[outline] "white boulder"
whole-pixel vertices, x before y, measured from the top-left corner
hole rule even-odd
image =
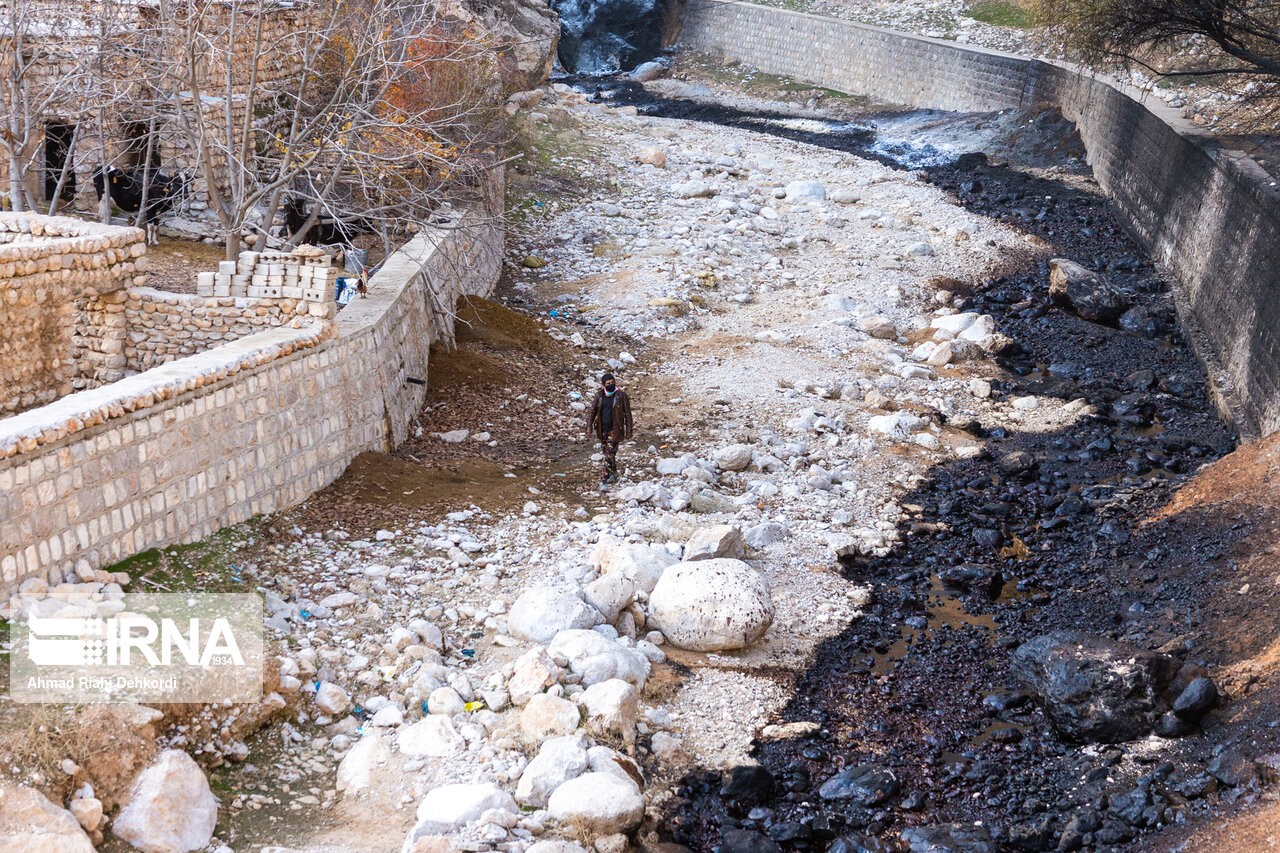
[[[822,201],[826,199],[826,192],[824,186],[818,181],[794,181],[787,184],[785,188],[785,200],[792,203],[814,201]]]
[[[549,739],[569,735],[575,731],[581,721],[581,713],[577,705],[568,700],[545,693],[534,695],[521,712],[521,727],[525,734],[535,742],[540,743]]]
[[[544,807],[553,791],[563,783],[587,771],[589,763],[586,741],[581,735],[553,738],[543,743],[537,755],[525,768],[520,777],[515,794],[516,799],[521,805],[538,808]]]
[[[427,699],[427,707],[428,713],[434,715],[438,714],[450,717],[465,711],[465,702],[454,687],[441,686],[430,693]]]
[[[37,790],[4,780],[0,784],[0,850],[15,853],[94,853],[94,847],[73,813],[59,807]]]
[[[453,784],[441,786],[430,791],[419,805],[416,813],[417,823],[409,832],[402,849],[402,853],[408,853],[413,850],[415,842],[421,837],[448,833],[478,819],[491,809],[518,814],[518,806],[508,793],[493,783]]]
[[[451,718],[441,715],[432,714],[399,732],[397,746],[400,752],[413,758],[454,756],[462,752],[465,747],[465,741],[455,728]]]
[[[630,604],[635,593],[635,583],[620,573],[606,573],[583,588],[584,597],[589,604],[601,613],[605,622],[612,624],[617,618],[621,611]]]
[[[689,539],[684,549],[684,558],[686,562],[700,560],[722,558],[742,559],[745,555],[745,550],[742,532],[738,527],[730,525],[714,525],[697,529]]]
[[[650,593],[666,569],[678,560],[664,549],[642,544],[624,543],[612,536],[603,535],[589,557],[589,563],[599,568],[602,573],[619,573],[634,583],[637,589]]]
[[[547,653],[544,648],[536,648],[528,651],[515,661],[513,674],[508,683],[507,687],[511,701],[515,706],[523,706],[535,695],[539,694],[559,681],[564,672]]]
[[[750,444],[734,444],[717,450],[712,454],[712,458],[722,469],[730,471],[741,471],[746,469],[752,461],[754,450]]]
[[[591,772],[567,781],[555,790],[548,801],[548,809],[552,817],[586,832],[603,835],[630,831],[639,825],[644,815],[644,797],[635,783],[610,773]]]
[[[217,817],[217,803],[204,773],[194,760],[184,752],[172,749],[161,752],[153,763],[141,773],[135,781],[127,804],[113,820],[112,833],[147,853],[183,853],[205,847],[212,837]]]
[[[586,710],[586,722],[588,730],[597,735],[621,737],[627,743],[634,742],[638,712],[639,694],[633,685],[619,679],[611,679],[589,686],[581,698]]]
[[[774,522],[765,522],[748,528],[744,533],[743,537],[745,544],[756,549],[760,549],[785,538],[789,535],[789,529],[785,524]]]
[[[932,321],[931,328],[942,329],[959,335],[977,322],[980,315],[972,312],[966,312],[935,317]]]
[[[548,652],[555,658],[567,659],[571,671],[580,676],[582,685],[587,686],[613,678],[619,678],[642,688],[649,674],[650,666],[648,659],[640,652],[623,646],[598,632],[586,630],[570,630],[559,633],[548,647]]]
[[[364,735],[341,761],[338,767],[335,787],[339,791],[353,792],[369,788],[374,768],[390,760],[390,752],[383,738],[376,735]]]
[[[761,638],[772,623],[775,611],[767,578],[740,560],[722,558],[681,563],[668,569],[650,597],[649,623],[661,631],[667,641],[681,648],[697,651],[715,651],[742,648]]]
[[[600,614],[579,597],[566,591],[548,588],[532,588],[522,593],[512,605],[507,617],[509,633],[519,639],[539,643],[549,642],[560,630],[581,628],[590,628],[601,621]]]
[[[350,699],[347,693],[340,687],[330,682],[321,682],[312,700],[317,708],[328,715],[335,716],[345,713],[350,706]]]

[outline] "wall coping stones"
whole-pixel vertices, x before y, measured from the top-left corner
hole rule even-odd
[[[317,325],[300,328],[278,327],[239,339],[200,353],[170,362],[106,385],[68,395],[52,403],[0,420],[0,458],[8,458],[22,452],[29,452],[110,419],[151,406],[155,403],[221,380],[247,369],[255,367],[320,343],[325,338],[325,329]]]

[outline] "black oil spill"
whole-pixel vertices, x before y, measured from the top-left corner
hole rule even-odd
[[[1177,324],[1165,282],[1115,218],[1106,199],[1079,180],[1068,183],[988,163],[981,154],[928,170],[927,177],[974,213],[1009,223],[1052,244],[1054,252],[1106,273],[1129,294],[1135,307],[1117,327],[1088,322],[1050,303],[1046,262],[1013,258],[1002,276],[954,284],[967,310],[990,314],[1012,343],[999,354],[994,397],[1008,399],[1032,394],[1090,407],[1070,429],[1045,434],[961,419],[946,423],[985,441],[984,457],[942,464],[899,504],[915,508],[901,526],[902,542],[891,555],[842,567],[850,582],[873,585],[876,599],[863,615],[819,647],[814,665],[797,679],[793,696],[775,722],[818,723],[814,736],[754,745],[752,756],[764,770],[735,774],[702,769],[683,778],[658,830],[664,839],[697,850],[897,850],[899,834],[909,826],[982,822],[999,850],[1138,850],[1151,833],[1187,818],[1188,801],[1171,790],[1202,770],[1218,732],[1196,732],[1151,755],[1120,746],[1083,750],[1057,740],[1040,709],[1007,672],[1010,650],[1029,638],[1059,627],[1093,631],[1155,649],[1196,624],[1199,605],[1213,591],[1160,584],[1160,568],[1169,555],[1138,524],[1167,498],[1181,477],[1234,448],[1235,437],[1214,413],[1198,363]],[[866,801],[823,799],[820,786],[842,769],[877,764],[899,781]],[[1111,798],[1145,784],[1152,804],[1136,815],[1108,808]]]

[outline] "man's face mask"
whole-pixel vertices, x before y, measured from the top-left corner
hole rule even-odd
[[[604,385],[605,392],[608,394],[612,394],[616,391],[616,386],[614,382],[609,382]]]

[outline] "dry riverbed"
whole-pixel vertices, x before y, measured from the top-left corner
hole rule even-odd
[[[1004,802],[949,808],[947,781],[920,781],[930,806],[901,799],[884,808],[815,810],[793,764],[818,781],[870,753],[914,773],[942,747],[925,711],[936,702],[942,726],[972,727],[986,681],[1001,680],[1008,646],[992,642],[998,622],[1020,638],[1033,632],[1077,550],[1042,568],[1035,538],[1000,516],[1081,504],[1036,488],[1035,470],[1064,441],[1113,423],[1115,398],[1091,385],[1112,352],[1088,340],[1117,341],[1121,359],[1149,358],[1162,372],[1145,386],[1160,403],[1135,401],[1115,445],[1185,427],[1186,441],[1164,454],[1214,455],[1229,447],[1193,376],[1181,392],[1155,383],[1195,364],[1169,336],[1160,288],[1143,290],[1133,332],[1068,317],[1042,295],[1047,260],[1061,252],[1105,266],[1129,249],[1084,174],[1054,169],[1051,177],[995,167],[926,177],[832,147],[742,128],[603,108],[559,85],[518,113],[528,159],[508,184],[513,220],[499,293],[462,308],[457,351],[434,353],[429,398],[410,441],[394,454],[362,456],[339,481],[298,508],[121,566],[137,585],[262,591],[279,668],[269,675],[275,718],[263,728],[223,725],[235,708],[158,721],[158,744],[194,752],[208,770],[220,802],[211,850],[620,852],[676,841],[695,849],[822,849],[841,830],[893,838],[909,824],[986,818]],[[633,397],[637,437],[621,449],[622,481],[597,491],[599,457],[585,438],[584,409],[606,369]],[[1027,566],[1005,600],[1015,617],[938,587],[926,541],[947,542],[954,553]],[[1124,500],[1142,506],[1183,463],[1129,472],[1108,456]],[[15,774],[63,799],[87,780],[89,761],[60,779],[46,755]],[[699,649],[711,625],[682,598],[702,599],[745,640]],[[1014,762],[1017,736],[1044,721],[1018,718],[977,743]],[[991,451],[1007,435],[1025,441],[1032,454],[993,478]],[[1156,276],[1140,259],[1116,269],[1128,288]],[[1071,324],[1067,338],[1035,331],[1044,317]],[[963,504],[985,490],[1017,511]],[[694,578],[674,596],[664,586],[671,571]],[[102,850],[129,849],[106,825]],[[894,679],[908,680],[921,696],[905,702]],[[1054,624],[1084,621],[1064,603]]]

